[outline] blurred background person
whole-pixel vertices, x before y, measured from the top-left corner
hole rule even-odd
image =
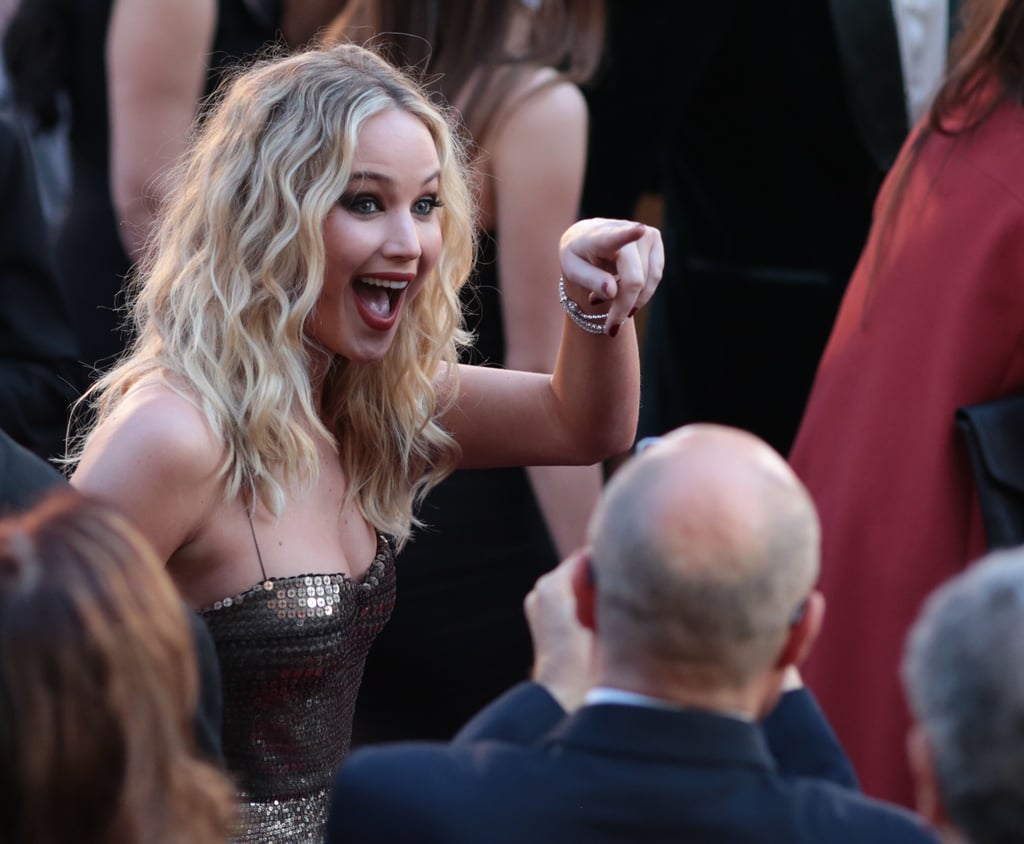
[[[4,38],[4,53],[14,100],[42,131],[56,126],[66,105],[68,111],[72,190],[57,236],[57,267],[71,295],[82,356],[88,368],[105,365],[125,348],[121,286],[149,231],[166,189],[161,178],[185,148],[195,119],[227,69],[272,45],[303,45],[341,9],[342,0],[23,0]]]
[[[819,506],[823,529],[822,589],[829,601],[830,619],[805,672],[849,753],[867,791],[909,804],[912,800],[911,778],[901,748],[910,722],[898,678],[898,654],[924,596],[985,551],[985,536],[967,456],[954,424],[955,408],[1024,392],[1024,361],[1020,342],[1024,321],[1024,113],[1024,1],[978,0],[964,3],[962,27],[946,77],[927,116],[911,135],[881,192],[869,240],[852,277],[818,371],[790,461]]]
[[[40,201],[49,232],[53,235],[61,217],[70,189],[70,178],[67,143],[67,129],[65,117],[65,104],[58,99],[52,105],[59,110],[52,127],[44,130],[38,126],[34,115],[24,114],[17,108],[7,75],[3,52],[3,37],[19,4],[19,0],[0,0],[0,111],[8,113],[15,122],[22,123],[29,132],[30,142],[39,188]]]
[[[226,778],[197,755],[192,724],[198,696],[198,676],[185,611],[168,576],[143,538],[123,519],[102,505],[67,491],[51,497],[26,515],[9,517],[0,522],[0,756],[0,827],[11,844],[133,844],[184,841],[206,844],[225,841],[233,814],[232,787]]]
[[[967,844],[1009,844],[1020,840],[1024,822],[1024,689],[1017,667],[1024,661],[1024,551],[1020,548],[991,554],[932,593],[912,628],[903,656],[903,680],[915,721],[907,746],[915,781],[917,809],[944,832],[946,841]]]
[[[85,382],[78,364],[79,352],[65,290],[58,279],[39,199],[32,158],[21,127],[0,110],[0,230],[0,428],[21,445],[44,459],[63,455],[68,409]]]
[[[54,466],[20,445],[0,428],[0,517],[23,513],[56,490],[68,488],[68,481]],[[182,604],[185,610],[196,653],[199,673],[199,704],[195,711],[194,726],[198,746],[206,758],[220,765],[224,762],[221,739],[223,708],[220,670],[213,640],[206,626],[198,615]]]
[[[690,421],[718,421],[756,432],[785,455],[790,448],[825,341],[868,229],[874,197],[914,118],[925,106],[943,66],[949,26],[948,0],[719,0],[699,5],[610,0],[607,57],[588,94],[592,112],[589,162],[583,205],[584,215],[630,215],[641,191],[655,192],[661,196],[667,256],[665,281],[649,314],[643,354],[643,396],[639,436],[660,433]],[[625,141],[615,127],[623,109],[638,116],[638,129]]]
[[[451,0],[363,0],[351,3],[331,31],[331,37],[370,40],[396,63],[415,67],[443,100],[455,107],[470,137],[480,215],[477,221],[480,245],[472,283],[463,288],[464,308],[476,341],[463,360],[537,372],[553,371],[564,316],[549,283],[560,275],[556,255],[535,245],[554,241],[578,216],[586,158],[587,108],[578,85],[589,78],[599,58],[603,35],[604,0],[547,0],[543,2]],[[396,559],[399,572],[396,609],[369,656],[357,710],[356,741],[408,738],[448,738],[486,702],[527,675],[533,657],[521,603],[537,578],[582,542],[586,520],[601,490],[600,466],[508,468],[457,472],[430,493],[418,513],[426,525]]]

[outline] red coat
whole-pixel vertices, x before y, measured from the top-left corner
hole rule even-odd
[[[790,460],[819,507],[823,534],[822,588],[828,603],[824,629],[806,668],[806,681],[820,698],[869,793],[909,804],[912,796],[904,751],[908,719],[898,675],[904,639],[925,595],[986,551],[983,528],[965,452],[953,422],[956,407],[1024,391],[1024,108],[1004,104],[973,133],[953,138],[931,134],[912,168],[896,215],[885,221],[878,210],[868,244],[853,275],[820,365]],[[896,180],[892,174],[879,195],[881,209]]]

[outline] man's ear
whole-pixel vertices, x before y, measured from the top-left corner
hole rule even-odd
[[[591,631],[596,631],[596,586],[590,550],[585,548],[579,553],[571,575],[571,582],[576,604],[576,613],[577,619],[583,627]]]
[[[938,830],[949,824],[942,802],[930,744],[924,729],[920,723],[915,722],[908,733],[906,743],[909,765],[913,780],[916,811],[930,824]]]
[[[776,663],[776,668],[783,669],[790,665],[797,666],[801,665],[808,655],[821,629],[825,612],[825,599],[821,592],[813,590],[808,596],[799,617],[795,618],[791,624],[788,635]]]

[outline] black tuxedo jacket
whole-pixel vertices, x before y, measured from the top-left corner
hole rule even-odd
[[[359,749],[342,765],[334,785],[327,837],[329,844],[500,842],[626,844],[644,843],[776,844],[780,842],[902,844],[935,844],[936,839],[913,814],[866,798],[854,788],[846,759],[815,703],[806,692],[789,692],[764,727],[708,712],[662,710],[612,704],[587,705],[568,718],[540,686],[526,684],[511,691],[482,713],[451,744],[411,743]],[[770,748],[776,740],[782,744],[778,760]]]
[[[789,450],[823,348],[848,279],[863,246],[876,193],[908,130],[898,38],[891,0],[720,0],[709,3],[662,3],[610,0],[611,22],[606,64],[591,90],[591,119],[583,211],[586,216],[631,216],[638,189],[655,189],[664,199],[665,276],[646,315],[639,436],[659,434],[691,421],[715,421],[754,431],[784,454]],[[624,115],[635,118],[636,130],[623,134]]]

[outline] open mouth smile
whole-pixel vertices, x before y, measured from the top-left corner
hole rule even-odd
[[[379,330],[388,330],[396,319],[405,290],[408,288],[411,278],[401,277],[364,276],[353,280],[353,288],[361,317],[372,328]]]

